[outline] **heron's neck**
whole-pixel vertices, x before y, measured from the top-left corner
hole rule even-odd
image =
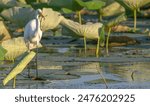
[[[37,16],[34,18],[39,19],[39,15],[35,15]]]
[[[36,18],[36,31],[41,30],[40,25],[40,23],[39,18]]]

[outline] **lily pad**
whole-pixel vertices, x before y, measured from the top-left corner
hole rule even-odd
[[[51,0],[48,4],[49,6],[55,10],[59,11],[63,8],[65,8],[71,11],[75,11],[73,12],[78,11],[79,11],[84,7],[85,3],[81,0]]]
[[[57,27],[60,23],[63,18],[63,16],[60,16],[62,15],[58,12],[54,11],[50,8],[43,8],[42,12],[43,12],[44,17],[45,15],[45,19],[42,20],[41,27],[43,31],[50,29],[53,29]]]
[[[97,10],[104,6],[105,6],[105,2],[96,0],[92,0],[92,1],[85,2],[85,7],[90,10]]]
[[[101,23],[95,23],[83,25],[80,24],[71,20],[63,18],[65,19],[62,19],[61,24],[62,26],[63,24],[63,30],[65,30],[61,32],[63,32],[63,34],[68,35],[64,33],[70,32],[71,36],[74,35],[72,36],[84,37],[84,36],[88,39],[97,39],[99,36],[99,31],[101,27],[102,29],[103,24]]]
[[[5,55],[7,51],[0,45],[0,60],[4,60]]]
[[[5,59],[8,60],[13,60],[22,54],[27,51],[27,48],[25,43],[23,37],[18,37],[20,38],[16,38],[8,40],[2,42],[2,47],[6,49],[8,51],[5,55]]]
[[[24,27],[27,23],[28,22],[32,19],[34,18],[35,11],[31,8],[26,8],[18,7],[15,7],[11,8],[4,10],[1,12],[1,16],[5,19],[13,23],[14,23],[20,27]]]
[[[63,8],[61,9],[64,13],[69,14],[73,13],[74,12],[70,9],[66,8]]]
[[[26,4],[26,0],[16,0],[21,3]]]
[[[121,4],[121,5],[127,9],[128,9],[132,10],[137,9],[149,3],[150,3],[150,1],[148,0],[114,0],[116,1]]]
[[[15,77],[20,73],[22,72],[29,62],[33,59],[36,54],[36,53],[32,51],[33,52],[27,53],[26,53],[22,60],[20,60],[18,64],[15,64],[17,65],[13,67],[11,72],[7,75],[3,81],[3,85],[6,85],[9,81]]]
[[[35,3],[31,3],[31,5],[34,9],[45,8],[49,8],[49,7],[47,3],[39,3],[33,2]]]
[[[119,16],[114,18],[110,20],[105,24],[106,26],[106,27],[110,28],[119,24],[121,24],[119,23],[127,20],[127,19],[126,15],[124,13],[120,15]]]
[[[71,9],[72,8],[72,4],[73,0],[50,0],[48,4],[49,6],[55,10],[61,10],[61,8],[66,8]]]
[[[24,38],[22,37],[17,37],[19,38],[8,39],[10,40],[3,41],[1,45],[2,45],[3,48],[7,50],[7,53],[5,55],[5,59],[8,60],[13,60],[20,56],[28,50],[24,41]],[[38,46],[41,47],[41,45]]]
[[[17,1],[15,0],[0,0],[0,9],[5,8],[9,8],[17,5]]]
[[[6,27],[3,21],[0,21],[0,43],[3,41],[11,38],[11,34],[10,36],[9,32]]]
[[[112,16],[120,14],[125,12],[125,10],[119,3],[115,2],[111,3],[113,4],[110,4],[107,6],[101,9],[100,14],[103,16]]]
[[[72,13],[78,11],[79,11],[84,8],[87,8],[89,10],[98,10],[99,9],[105,5],[105,2],[96,0],[88,1],[85,2],[81,0],[73,0],[72,3],[69,4],[73,6],[69,7],[67,7],[67,6],[62,8],[61,10],[65,13]]]
[[[49,8],[48,2],[49,3],[51,1],[48,0],[26,0],[27,3],[31,5],[34,9],[37,9],[42,8],[40,9],[45,8]]]

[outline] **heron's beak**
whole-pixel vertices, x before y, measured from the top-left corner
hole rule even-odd
[[[43,13],[40,13],[40,15],[43,19],[44,18],[45,21],[45,15],[44,17]]]

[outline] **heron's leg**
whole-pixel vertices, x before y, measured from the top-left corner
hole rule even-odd
[[[87,47],[86,45],[86,41],[85,32],[84,34],[84,51],[86,56]]]
[[[36,49],[36,78],[38,78],[38,45],[35,46],[37,46]]]
[[[30,70],[30,64],[29,66],[30,62],[28,65],[28,78],[31,78],[31,76],[30,73],[31,75]],[[30,43],[29,41],[27,45],[28,47],[28,51],[27,51],[29,54],[30,50]]]
[[[30,66],[28,63],[28,78],[30,78],[31,77]]]

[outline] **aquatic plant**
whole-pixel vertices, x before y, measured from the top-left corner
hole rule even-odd
[[[97,40],[97,47],[96,53],[97,57],[99,53],[98,54],[99,50],[99,45],[103,43],[105,39],[104,32],[103,24],[101,23],[95,23],[83,25],[80,24],[71,20],[64,18],[63,20],[62,18],[61,24],[66,30],[67,28],[67,32],[71,32],[72,33],[71,36],[76,35],[76,37],[84,37],[84,38],[93,40]],[[86,46],[84,43],[85,49],[85,54],[86,52]]]
[[[11,38],[11,36],[8,30],[8,29],[3,21],[0,21],[0,44],[4,41]]]
[[[126,12],[125,11],[124,7],[122,7],[118,2],[114,2],[110,4],[109,4],[102,8],[99,12],[101,17],[108,17],[115,16],[119,14]]]
[[[4,55],[5,60],[14,61],[15,59],[23,54],[28,50],[24,41],[23,37],[17,37],[19,38],[15,38],[7,40],[2,42],[1,46],[6,50],[7,50],[7,53],[5,53],[5,57]],[[41,47],[41,45],[38,46]],[[34,49],[33,47],[32,49]]]
[[[96,57],[100,57],[99,56],[100,51],[99,53],[99,47],[102,46],[104,46],[105,38],[105,26],[103,25],[99,30],[99,36],[97,40],[97,44],[96,53]]]
[[[5,55],[7,52],[6,48],[5,50],[0,44],[0,61],[3,61],[5,57]]]
[[[100,70],[101,65],[100,67],[101,64],[99,62],[99,66],[98,64],[96,68],[97,71],[100,75],[106,87],[107,89],[108,87],[108,85],[106,79],[103,74],[101,68]]]
[[[141,7],[149,3],[150,3],[150,0],[114,0],[116,1],[122,5],[126,10],[126,12],[131,11],[133,11],[134,17],[134,33],[136,30],[136,26],[137,16],[137,12],[140,11],[140,7]]]
[[[15,59],[26,51],[27,51],[27,48],[24,42],[23,37],[19,37],[19,38],[10,39],[2,42],[1,46],[7,50],[7,53],[5,55],[5,60],[14,61]]]
[[[27,65],[34,57],[36,54],[36,53],[32,51],[30,52],[25,52],[27,53],[23,54],[23,58],[21,58],[19,62],[14,65],[16,66],[13,67],[11,72],[5,77],[3,81],[3,85],[5,85],[12,79],[14,79],[13,86],[14,89],[16,86],[16,76],[23,71],[23,70]]]
[[[26,2],[24,3],[31,5],[33,7],[31,8],[38,9],[40,8],[40,9],[44,8],[48,8],[49,7],[48,2],[51,0],[22,0]]]
[[[97,11],[103,7],[104,5],[105,7],[105,2],[104,2],[97,0],[94,0],[90,1],[84,2],[84,7],[89,10],[97,10]],[[101,43],[99,43],[101,39],[101,37],[102,39],[104,35],[103,30],[105,28],[102,27],[99,38],[98,39],[97,47],[96,51],[96,55],[98,58],[99,54],[99,44]],[[86,52],[86,38],[84,35],[84,40],[85,50]],[[100,19],[101,21],[101,16]]]
[[[27,23],[28,21],[34,18],[34,13],[35,11],[31,8],[16,7],[14,7],[7,9],[3,10],[0,14],[0,17],[1,15],[4,19],[16,24],[16,25],[20,27],[24,27]]]
[[[106,52],[108,56],[108,49],[109,39],[112,29],[112,27],[116,26],[121,22],[126,20],[127,18],[125,14],[123,14],[119,15],[120,16],[113,18],[115,19],[112,19],[106,23],[105,24],[105,31],[109,33],[107,33],[106,44]]]
[[[0,11],[2,11],[4,9],[10,8],[16,6],[17,5],[17,1],[15,0],[0,0]]]
[[[83,8],[85,8],[89,10],[98,10],[104,6],[105,4],[106,3],[98,0],[94,0],[83,2],[85,1],[79,0],[74,0],[73,4],[73,8],[72,9],[62,8],[62,10],[66,13],[70,13],[74,11],[78,11],[77,12],[79,19],[79,23],[82,24],[82,20],[80,10]],[[86,36],[84,33],[84,43],[85,55],[86,53],[86,48],[87,50],[86,41]],[[99,49],[98,45],[97,47],[96,54],[98,54]],[[99,42],[99,38],[98,41]],[[97,44],[99,45],[99,43]]]

